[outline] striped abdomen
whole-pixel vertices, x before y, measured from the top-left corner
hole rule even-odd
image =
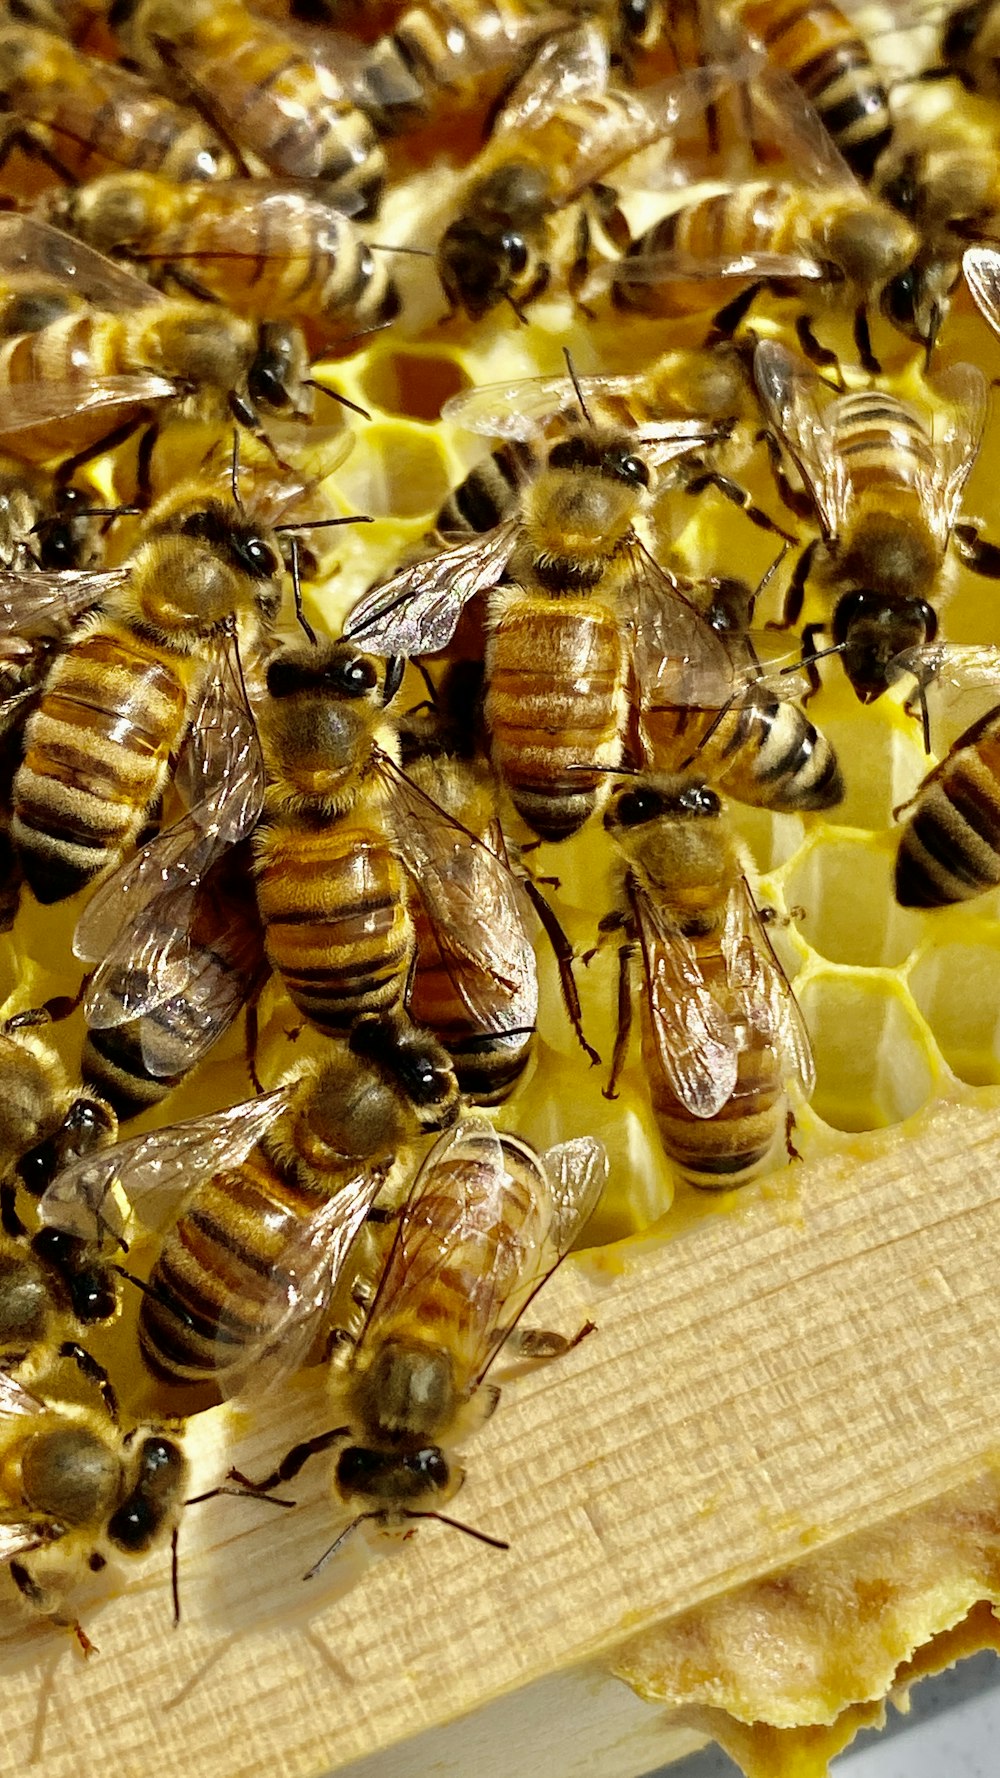
[[[209,1381],[240,1359],[250,1342],[264,1341],[287,1303],[277,1269],[283,1252],[303,1221],[316,1215],[327,1196],[310,1190],[295,1178],[294,1168],[278,1165],[264,1140],[240,1167],[221,1172],[197,1188],[193,1198],[165,1237],[149,1280],[154,1296],[144,1292],[139,1321],[139,1341],[144,1360],[154,1374],[167,1382]]]
[[[809,217],[802,194],[792,186],[752,182],[684,204],[660,220],[631,244],[612,285],[615,303],[656,317],[673,317],[717,311],[738,294],[741,285],[732,279],[685,280],[675,275],[629,279],[630,262],[674,254],[686,260],[730,261],[760,253],[802,251],[799,235],[803,220],[808,227]]]
[[[586,768],[616,766],[621,759],[627,653],[615,613],[590,600],[533,598],[514,589],[501,603],[497,621],[492,618],[486,658],[487,688],[485,710],[493,761],[523,819],[543,839],[560,840],[576,832],[605,799],[612,780],[606,771]]]
[[[463,1094],[474,1104],[495,1106],[507,1098],[522,1075],[533,1049],[537,995],[521,1012],[511,1015],[511,996],[498,987],[494,993],[494,1028],[470,1012],[456,985],[454,960],[444,960],[419,897],[414,895],[411,907],[416,945],[416,959],[407,996],[407,1010],[414,1023],[431,1030],[452,1056],[456,1077]],[[483,1004],[489,984],[479,982],[479,1003]],[[516,1027],[516,1034],[505,1034],[505,1028]]]
[[[193,111],[161,95],[142,78],[110,62],[88,56],[52,33],[11,25],[0,32],[0,85],[6,108],[52,133],[48,144],[65,171],[79,182],[118,169],[157,172],[178,181],[233,178],[237,170],[233,158],[214,131]]]
[[[1000,886],[1000,706],[976,722],[958,738],[946,759],[924,782],[901,832],[895,874],[896,899],[904,906],[935,907],[960,902]]]
[[[410,969],[414,942],[405,875],[385,833],[358,825],[349,817],[319,829],[277,824],[264,830],[259,841],[258,906],[265,926],[267,955],[292,1000],[306,1018],[326,1032],[347,1032],[360,1014],[387,1012],[400,1003]]]
[[[751,699],[727,712],[719,721],[716,711],[665,707],[643,712],[643,728],[649,751],[649,766],[655,772],[676,772],[691,767],[712,786],[749,805],[790,812],[827,809],[843,799],[843,782],[834,748],[795,703]]]
[[[187,726],[193,666],[180,658],[158,658],[124,630],[110,627],[91,632],[57,659],[49,675],[41,701],[25,728],[25,755],[14,781],[14,835],[21,853],[27,881],[40,901],[50,903],[72,895],[95,877],[116,866],[135,841],[164,786],[171,756],[177,752]]]
[[[464,479],[451,493],[436,517],[435,529],[442,534],[471,532],[482,533],[490,531],[514,510],[526,477],[539,467],[538,453],[527,443],[511,441],[500,446],[486,459],[472,467]]]
[[[853,24],[831,0],[742,0],[740,11],[743,24],[760,43],[771,62],[793,76],[853,171],[861,178],[870,178],[877,160],[892,140],[892,124],[885,85],[875,68],[869,50]]]
[[[35,331],[6,338],[0,346],[0,413],[6,412],[10,430],[4,438],[5,450],[34,463],[62,462],[106,438],[129,414],[142,412],[142,404],[131,400],[81,408],[72,414],[16,428],[18,392],[25,390],[30,403],[36,391],[44,411],[44,393],[47,388],[79,387],[88,395],[94,383],[135,369],[130,350],[130,330],[124,319],[83,309],[66,315]]]
[[[926,531],[922,490],[933,484],[937,469],[934,443],[923,422],[902,400],[879,390],[861,390],[842,397],[836,402],[835,449],[848,477],[853,498],[858,503],[868,498],[873,511],[883,510],[887,498],[891,499],[894,511],[911,508]]]
[[[660,1142],[668,1159],[690,1184],[707,1189],[729,1190],[744,1185],[764,1167],[785,1128],[787,1104],[781,1061],[775,1047],[753,1032],[750,1046],[739,1053],[736,1088],[714,1117],[698,1118],[676,1096],[664,1073],[643,994],[641,1013],[642,1057]],[[726,966],[719,952],[717,938],[693,938],[705,984],[723,1006],[728,1005]]]
[[[472,103],[489,71],[515,67],[531,44],[551,28],[552,11],[542,6],[533,17],[531,8],[510,0],[431,0],[405,9],[392,31],[380,38],[365,55],[360,72],[365,110],[382,134],[414,129],[431,118],[445,96],[462,105]],[[420,93],[411,96],[414,82]]]

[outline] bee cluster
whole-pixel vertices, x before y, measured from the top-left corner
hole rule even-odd
[[[988,376],[955,342],[988,364],[1000,323],[1000,230],[990,8],[954,11],[926,64],[894,79],[878,36],[829,3],[485,0],[406,6],[307,0],[8,0],[0,24],[0,622],[3,682],[2,918],[11,976],[0,1043],[0,1555],[20,1595],[91,1647],[71,1605],[78,1576],[174,1536],[189,1487],[180,1416],[229,1396],[252,1404],[308,1364],[327,1359],[336,1427],[295,1445],[263,1479],[231,1471],[225,1487],[263,1500],[328,1451],[340,1528],[314,1573],[357,1527],[434,1519],[496,1544],[444,1511],[464,1476],[453,1450],[496,1405],[495,1361],[557,1358],[581,1339],[517,1326],[547,1277],[588,1226],[611,1238],[642,1222],[623,1130],[640,1126],[656,1180],[646,1220],[683,1201],[689,1218],[820,1140],[810,999],[790,982],[820,922],[807,862],[782,908],[760,879],[837,821],[848,838],[878,827],[864,723],[910,761],[894,871],[900,919],[985,896],[1000,886],[1000,705],[985,709],[930,772],[926,758],[967,693],[996,699],[997,647],[962,615],[965,579],[998,577],[1000,552],[962,504],[987,422]],[[844,881],[841,960],[866,964],[862,884]]]

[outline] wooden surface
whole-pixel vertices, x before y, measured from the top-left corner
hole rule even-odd
[[[165,1563],[154,1564],[104,1609],[82,1614],[101,1655],[85,1664],[64,1633],[30,1623],[14,1605],[0,1622],[3,1695],[1,1773],[63,1778],[151,1778],[197,1771],[199,1778],[311,1778],[364,1759],[358,1773],[408,1776],[399,1751],[379,1762],[378,1751],[419,1735],[417,1769],[461,1770],[459,1746],[476,1747],[476,1718],[465,1743],[426,1732],[491,1704],[496,1758],[475,1754],[476,1778],[530,1768],[514,1737],[548,1715],[547,1700],[571,1695],[545,1678],[563,1673],[620,1716],[620,1765],[612,1721],[600,1770],[624,1778],[668,1756],[669,1744],[639,1727],[645,1710],[654,1732],[662,1716],[601,1678],[600,1657],[641,1628],[957,1484],[1000,1454],[1000,1110],[941,1110],[908,1137],[892,1132],[868,1162],[845,1154],[794,1173],[795,1196],[765,1197],[674,1242],[565,1265],[542,1299],[545,1323],[570,1329],[590,1313],[600,1328],[562,1363],[511,1383],[496,1415],[468,1447],[469,1479],[455,1508],[465,1520],[513,1542],[503,1554],[434,1525],[369,1557],[360,1546],[309,1584],[299,1578],[334,1535],[324,1458],[293,1485],[300,1508],[288,1513],[253,1502],[218,1501],[187,1513],[182,1535],[183,1626],[171,1629]],[[303,1383],[239,1446],[242,1463],[258,1468],[305,1431],[330,1422],[317,1383]],[[199,1485],[209,1485],[228,1461],[223,1410],[193,1424]],[[544,1761],[555,1778],[581,1771],[579,1745],[567,1736]],[[523,1707],[492,1702],[529,1685]]]

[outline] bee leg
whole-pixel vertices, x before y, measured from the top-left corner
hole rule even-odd
[[[617,191],[612,187],[597,182],[590,188],[589,197],[595,208],[599,222],[612,246],[621,254],[625,253],[631,243],[631,232],[626,218],[619,204]]]
[[[94,443],[74,455],[59,466],[56,479],[62,487],[72,480],[79,468],[115,449],[126,441],[146,422],[147,416],[142,413],[122,423]]]
[[[712,487],[744,512],[745,516],[757,527],[781,537],[789,544],[798,541],[796,537],[784,530],[761,508],[752,501],[749,491],[736,481],[715,471],[704,471],[686,483],[684,491],[690,495],[696,495],[708,487]]]
[[[161,275],[163,279],[168,279],[185,295],[205,303],[218,304],[220,299],[190,273],[172,262],[164,267]]]
[[[800,701],[803,706],[821,690],[822,683],[816,661],[815,637],[822,632],[823,626],[819,624],[810,624],[804,627],[802,634],[802,665],[809,680],[810,689]]]
[[[813,501],[807,490],[793,487],[786,473],[779,443],[774,434],[766,427],[757,433],[757,442],[763,443],[769,457],[772,477],[779,496],[785,506],[798,518],[813,521],[815,517],[815,509]]]
[[[244,1018],[244,1039],[246,1068],[256,1096],[263,1095],[264,1089],[257,1070],[257,1061],[259,1037],[258,998],[256,992],[245,1007]]]
[[[869,323],[866,309],[862,305],[856,310],[854,322],[854,336],[860,363],[868,374],[874,376],[881,374],[881,363],[875,356],[872,348]]]
[[[801,1161],[802,1157],[792,1139],[797,1126],[794,1113],[790,1108],[786,1114],[785,1127],[785,1145],[790,1161]]]
[[[513,1330],[505,1342],[504,1353],[527,1362],[542,1364],[566,1355],[597,1329],[596,1324],[588,1319],[571,1337],[553,1330],[530,1328]]]
[[[76,1341],[67,1340],[60,1345],[58,1356],[72,1360],[84,1378],[96,1387],[112,1423],[117,1425],[119,1417],[118,1401],[106,1369]]]
[[[720,339],[730,339],[764,286],[764,281],[758,280],[750,285],[729,303],[717,312],[712,320],[711,330],[706,339],[706,345],[710,346]]]
[[[81,1005],[93,972],[88,972],[83,978],[75,996],[54,996],[37,1006],[26,1009],[7,1020],[2,1029],[8,1033],[45,1024],[61,1022],[71,1016]]]
[[[10,1575],[21,1594],[33,1608],[50,1619],[58,1627],[70,1630],[75,1637],[84,1655],[87,1656],[99,1652],[84,1631],[78,1620],[64,1616],[60,1613],[49,1609],[48,1597],[24,1564],[19,1561],[12,1561],[9,1565]]]
[[[626,1059],[631,1032],[633,1009],[631,975],[632,960],[635,953],[635,941],[631,939],[619,947],[619,969],[617,1003],[617,1029],[610,1074],[607,1084],[602,1090],[602,1096],[609,1100],[618,1098],[618,1081]]]
[[[960,558],[972,571],[987,578],[1000,578],[1000,545],[992,544],[981,539],[978,526],[970,522],[962,522],[954,526],[952,535]]]
[[[614,911],[602,917],[598,924],[598,939],[596,945],[581,956],[584,967],[588,967],[592,961],[610,940],[613,935],[622,931],[627,922],[627,916],[620,911]]]
[[[780,620],[769,621],[765,627],[781,630],[791,628],[797,622],[803,608],[806,584],[808,580],[813,558],[818,544],[814,538],[802,551],[796,564],[786,595]]]
[[[277,1485],[293,1480],[313,1456],[325,1452],[350,1435],[350,1428],[342,1426],[317,1435],[292,1447],[271,1474],[258,1482],[254,1482],[234,1468],[229,1469],[227,1478],[255,1493],[269,1491]]]
[[[573,301],[587,319],[595,320],[595,312],[582,301],[580,294],[589,274],[591,258],[592,238],[590,222],[585,203],[581,203],[578,210],[574,231],[574,248],[572,260],[567,275],[567,289]]]
[[[836,353],[822,345],[815,335],[809,316],[802,315],[797,318],[795,325],[796,336],[803,352],[808,359],[818,367],[835,370],[837,374],[837,386],[842,392],[845,386],[840,371],[839,362]]]
[[[581,1006],[573,972],[574,953],[568,939],[554,911],[532,878],[526,875],[521,880],[552,948],[558,969],[562,995],[569,1019],[579,1042],[593,1067],[601,1064],[600,1056],[587,1041],[583,1030]]]

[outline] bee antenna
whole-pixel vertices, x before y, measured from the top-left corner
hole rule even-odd
[[[504,299],[511,308],[517,319],[521,325],[527,325],[527,317],[522,306],[517,303],[516,299],[512,296],[510,292],[504,292]]]
[[[752,594],[749,604],[749,615],[752,620],[757,601],[781,565],[790,547],[790,543],[786,540],[782,545],[778,553],[758,583]]]
[[[305,616],[303,608],[301,582],[299,566],[299,551],[298,538],[293,530],[291,538],[291,568],[294,603],[297,621],[313,647],[317,646],[317,636]]]
[[[435,1511],[416,1511],[404,1510],[403,1516],[409,1519],[432,1519],[457,1530],[491,1547],[509,1551],[510,1545],[509,1541],[493,1537],[461,1521]]]
[[[174,1525],[171,1537],[171,1591],[173,1610],[173,1625],[175,1629],[179,1627],[181,1618],[179,1586],[179,1564],[178,1559],[179,1525]]]
[[[238,482],[239,472],[239,434],[238,429],[234,427],[230,475],[232,496],[235,505],[240,512],[244,512],[244,505],[240,494]]]
[[[563,351],[568,373],[574,389],[582,415],[587,424],[593,426],[593,419],[587,407],[569,348],[564,346]]]
[[[372,416],[370,412],[341,393],[314,377],[302,379],[306,386],[313,387],[330,396],[342,405],[366,420],[370,421]]]
[[[353,1519],[305,1574],[303,1580],[308,1581],[315,1577],[321,1570],[336,1554],[348,1539],[363,1522],[370,1520],[382,1520],[385,1514],[379,1510],[364,1513]]]
[[[433,259],[437,256],[432,250],[421,249],[408,245],[396,245],[369,241],[365,243],[370,250],[388,252]]]
[[[276,533],[295,533],[308,530],[358,523],[374,523],[373,515],[347,515],[340,517],[334,517],[311,521],[302,521],[277,524],[269,528]]]
[[[804,657],[802,661],[780,669],[780,677],[800,671],[803,665],[810,665],[814,662],[843,652],[846,645],[843,641],[811,653]]]
[[[925,373],[930,371],[933,352],[935,347],[944,316],[941,304],[936,301],[931,304],[929,329],[925,344]]]

